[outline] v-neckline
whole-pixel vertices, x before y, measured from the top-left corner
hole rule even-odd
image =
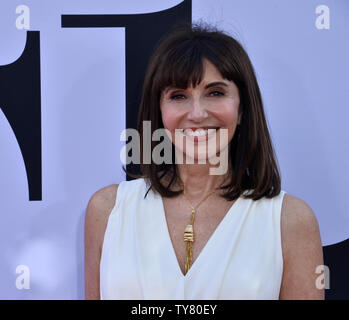
[[[205,255],[208,248],[214,240],[217,235],[226,224],[226,220],[232,215],[232,211],[234,211],[241,199],[241,196],[238,197],[232,205],[224,216],[203,247],[193,263],[191,267],[186,274],[183,273],[178,260],[176,254],[171,238],[167,223],[166,216],[163,199],[161,195],[159,195],[160,200],[162,209],[161,216],[161,223],[165,231],[166,241],[169,243],[171,259],[175,261],[177,271],[182,279],[187,279],[193,273],[197,266],[203,258],[201,257]]]

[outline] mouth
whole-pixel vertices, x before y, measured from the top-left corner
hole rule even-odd
[[[191,137],[198,137],[207,136],[217,132],[220,128],[221,127],[204,127],[202,128],[192,128],[182,129],[178,129],[183,135]]]
[[[213,139],[217,136],[219,128],[221,127],[210,127],[191,128],[181,129],[175,129],[181,134],[188,140],[193,142],[196,143],[203,141],[207,141]]]

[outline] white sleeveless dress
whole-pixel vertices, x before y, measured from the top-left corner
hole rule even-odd
[[[140,178],[132,181],[124,181],[119,184],[115,206],[110,214],[104,238],[100,266],[100,299],[161,300],[187,300],[278,299],[282,280],[283,266],[280,219],[282,202],[285,191],[271,199],[264,198],[255,201],[241,197],[236,200],[216,229],[185,276],[180,269],[168,230],[162,197],[150,190],[144,200],[144,196],[148,188],[144,179]]]

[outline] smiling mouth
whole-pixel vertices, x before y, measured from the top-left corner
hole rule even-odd
[[[183,135],[188,136],[196,137],[209,135],[216,132],[216,131],[221,128],[217,127],[215,128],[210,128],[206,129],[200,128],[195,130],[189,129],[178,129]]]

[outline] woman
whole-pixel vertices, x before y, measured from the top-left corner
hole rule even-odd
[[[150,61],[144,82],[138,126],[143,147],[143,121],[151,121],[151,132],[164,127],[172,147],[171,162],[160,164],[141,162],[142,177],[103,188],[92,196],[87,207],[85,225],[85,285],[86,299],[324,299],[324,292],[319,283],[316,267],[323,264],[322,247],[317,220],[310,207],[303,201],[282,191],[279,172],[265,118],[261,96],[252,65],[245,51],[237,41],[224,33],[207,27],[196,26],[178,29],[160,43]],[[151,152],[159,142],[151,141]]]

